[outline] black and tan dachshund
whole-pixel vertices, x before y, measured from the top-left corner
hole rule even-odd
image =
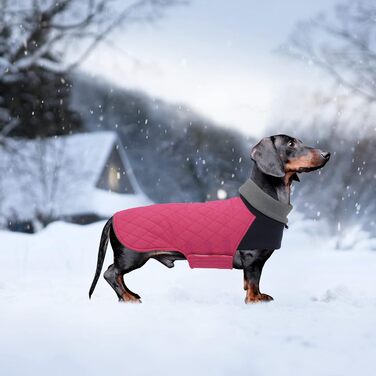
[[[290,197],[291,185],[294,180],[299,181],[298,173],[314,171],[324,166],[330,158],[330,153],[304,145],[300,140],[286,135],[275,135],[261,140],[251,151],[251,157],[254,163],[250,178],[262,191],[275,200],[286,205],[290,204]],[[175,251],[158,250],[147,252],[139,252],[125,248],[115,234],[111,217],[104,227],[100,243],[96,273],[88,295],[91,297],[101,272],[109,239],[110,240],[114,255],[114,262],[104,274],[104,277],[114,290],[121,301],[132,302],[140,302],[140,296],[128,289],[123,280],[123,275],[141,267],[152,257],[170,268],[174,266],[174,261],[187,259],[182,253]],[[232,261],[232,268],[244,270],[244,289],[246,293],[245,303],[264,302],[274,300],[271,296],[260,292],[259,283],[264,264],[273,253],[275,249],[255,248],[247,248],[238,246]],[[243,240],[240,244],[247,244]]]

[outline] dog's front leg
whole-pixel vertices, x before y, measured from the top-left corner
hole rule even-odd
[[[260,279],[263,267],[265,263],[274,251],[272,250],[254,250],[250,251],[243,251],[242,258],[244,270],[244,289],[246,290],[246,294],[245,303],[248,304],[248,303],[265,302],[273,300],[271,296],[261,293],[259,287]]]

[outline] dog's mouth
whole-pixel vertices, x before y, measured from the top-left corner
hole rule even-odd
[[[305,172],[306,173],[315,171],[319,169],[320,169],[325,166],[329,159],[325,159],[322,163],[316,166],[308,167],[303,167],[298,169],[297,172],[297,173],[301,173]]]
[[[299,173],[306,173],[315,171],[321,168],[323,166],[317,166],[315,167],[305,168],[301,168],[296,172]]]

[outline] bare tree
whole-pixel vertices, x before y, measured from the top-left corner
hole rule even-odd
[[[1,0],[1,32],[0,49],[2,69],[0,77],[7,76],[21,72],[34,66],[39,66],[58,72],[64,72],[75,67],[85,59],[101,41],[105,40],[114,29],[127,23],[147,21],[153,21],[160,17],[164,9],[182,1],[176,0],[148,0],[126,1],[121,2],[112,0],[27,0],[14,2],[7,0]],[[87,43],[83,50],[75,56],[75,61],[66,63],[62,58],[68,45],[77,39],[81,40],[85,39]]]
[[[34,140],[16,139],[10,139],[9,143],[15,148],[19,149],[18,153],[11,155],[5,149],[0,150],[0,174],[6,173],[8,179],[0,179],[0,227],[6,227],[8,223],[27,220],[32,221],[35,230],[43,228],[51,222],[71,213],[70,211],[80,204],[79,198],[91,193],[96,183],[96,178],[99,173],[98,169],[104,167],[91,162],[90,158],[82,158],[87,152],[77,148],[74,139],[67,137],[52,137],[50,138],[39,138]],[[11,163],[11,171],[7,166]]]
[[[325,72],[334,85],[311,94],[317,98],[325,98],[325,101],[318,101],[315,107],[305,114],[305,127],[300,127],[299,121],[286,128],[290,130],[299,128],[300,133],[311,143],[319,139],[322,147],[332,151],[332,165],[322,171],[320,179],[325,189],[325,194],[315,192],[315,185],[307,184],[297,189],[298,206],[313,217],[321,214],[330,220],[331,227],[339,234],[339,247],[346,229],[353,225],[362,226],[375,236],[376,226],[374,219],[376,212],[376,206],[373,199],[376,193],[376,169],[374,161],[374,152],[376,145],[376,138],[373,118],[376,112],[376,2],[369,0],[346,1],[335,7],[334,12],[326,15],[321,14],[308,21],[300,22],[293,31],[288,41],[282,48],[283,52],[296,59],[317,67]],[[308,183],[311,178],[306,176]],[[309,113],[311,118],[307,119]]]
[[[11,134],[27,119],[31,124],[28,130],[40,126],[51,127],[60,121],[63,125],[61,133],[67,133],[76,126],[78,121],[67,108],[62,108],[60,112],[55,109],[69,98],[69,73],[91,54],[98,44],[105,41],[116,28],[125,26],[135,22],[153,22],[162,16],[165,9],[173,5],[184,2],[180,0],[58,0],[0,0],[0,135],[4,137]],[[52,90],[56,91],[55,102],[46,104],[50,98]],[[49,114],[39,119],[38,113]],[[23,85],[22,92],[17,91]],[[26,111],[22,110],[26,105]]]
[[[353,93],[359,95],[367,101],[376,102],[376,3],[371,0],[349,0],[336,7],[333,15],[325,15],[321,14],[309,21],[298,23],[288,42],[283,48],[289,55],[310,64],[314,64],[326,72],[334,79],[336,83],[348,89]]]

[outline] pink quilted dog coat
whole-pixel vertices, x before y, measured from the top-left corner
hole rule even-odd
[[[140,252],[146,252],[156,250],[178,251],[182,253],[187,259],[191,268],[212,268],[231,269],[233,265],[233,258],[239,244],[256,217],[250,212],[239,197],[229,199],[213,201],[202,203],[179,203],[157,204],[144,207],[134,208],[118,212],[113,217],[113,228],[118,239],[126,248]]]

